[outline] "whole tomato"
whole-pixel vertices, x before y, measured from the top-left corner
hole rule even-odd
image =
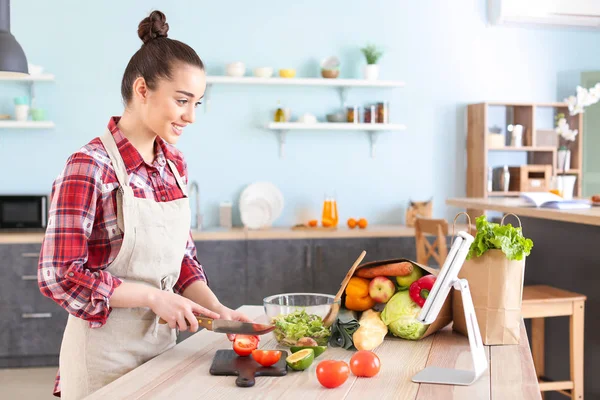
[[[240,356],[248,356],[257,348],[260,339],[256,336],[244,335],[236,335],[233,344],[233,351]]]
[[[358,377],[372,377],[376,375],[380,370],[381,363],[379,357],[375,354],[369,351],[362,350],[355,353],[352,357],[350,361],[350,368],[353,374]]]
[[[322,385],[327,388],[335,388],[343,384],[348,378],[350,374],[350,369],[347,363],[343,361],[329,360],[324,360],[318,364],[316,370],[317,378]]]

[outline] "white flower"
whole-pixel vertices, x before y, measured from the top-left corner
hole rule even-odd
[[[576,92],[576,96],[570,96],[564,100],[567,103],[570,115],[575,115],[584,112],[585,107],[592,105],[596,103],[600,100],[600,83],[597,83],[596,85],[588,90],[577,85]]]
[[[555,132],[561,136],[564,139],[568,141],[574,141],[578,133],[578,129],[572,130],[571,130],[565,118],[560,118],[555,129]]]

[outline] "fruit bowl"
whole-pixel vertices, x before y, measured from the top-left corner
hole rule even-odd
[[[322,321],[329,312],[336,301],[334,296],[325,294],[307,293],[289,293],[275,295],[267,297],[263,300],[264,309],[269,321],[275,323],[276,328],[272,333],[280,345],[287,346],[294,346],[302,338],[311,338],[315,340],[317,344],[323,346],[327,345],[331,332],[330,328],[326,328],[322,325]],[[340,301],[336,302],[339,305]]]

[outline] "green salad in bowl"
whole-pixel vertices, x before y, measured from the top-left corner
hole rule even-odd
[[[291,293],[271,296],[264,299],[264,309],[269,319],[275,326],[273,333],[278,343],[284,346],[293,346],[298,345],[298,342],[304,343],[308,338],[312,339],[320,346],[326,346],[331,334],[331,329],[324,326],[323,319],[329,312],[332,306],[336,302],[334,296],[321,294],[301,293]]]

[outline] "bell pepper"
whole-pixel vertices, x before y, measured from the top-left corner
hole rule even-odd
[[[375,305],[375,301],[369,296],[369,286],[370,280],[353,276],[349,281],[345,291],[346,295],[345,306],[348,310],[357,311],[364,311],[371,308]]]
[[[409,295],[411,299],[422,308],[435,282],[436,278],[434,275],[427,275],[412,283],[409,288]]]

